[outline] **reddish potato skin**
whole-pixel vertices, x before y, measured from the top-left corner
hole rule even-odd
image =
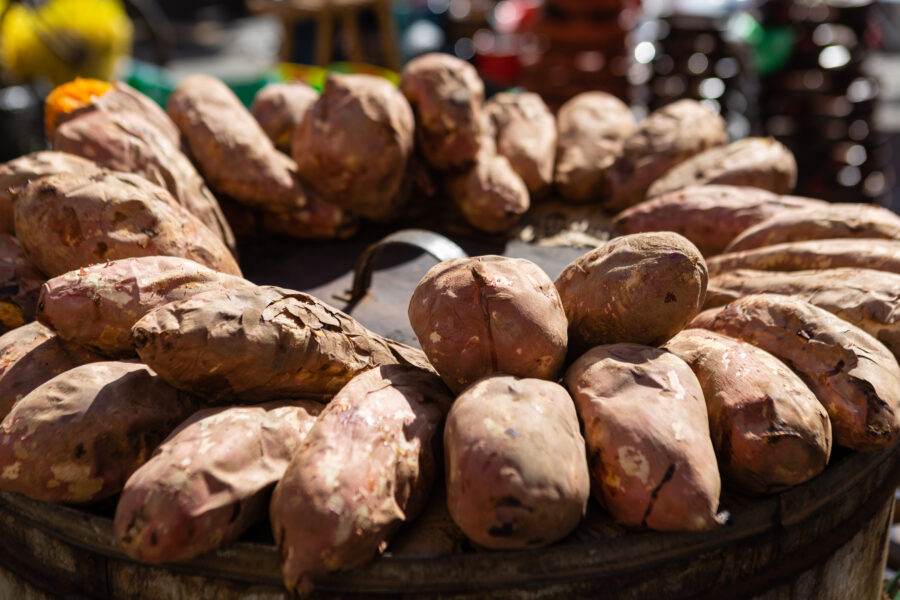
[[[667,531],[697,531],[711,529],[721,524],[716,514],[721,484],[710,434],[706,408],[700,384],[688,365],[670,352],[635,344],[612,344],[595,347],[575,361],[565,375],[565,384],[574,399],[584,429],[594,494],[618,521],[627,525]]]
[[[32,264],[25,255],[15,237],[5,233],[0,233],[0,291],[0,335],[34,320],[40,288],[46,278]]]
[[[707,263],[711,277],[731,271],[742,269],[773,271],[796,271],[816,269],[851,268],[871,269],[900,274],[900,240],[840,238],[832,239],[790,242],[730,253],[708,258]]]
[[[352,379],[325,408],[288,466],[272,497],[270,512],[274,537],[281,553],[283,578],[289,590],[309,587],[311,577],[330,571],[348,569],[366,564],[382,551],[402,523],[414,519],[425,505],[437,471],[436,452],[440,443],[440,429],[452,398],[436,376],[413,367],[393,365],[370,370]]]
[[[76,367],[57,376],[36,388],[16,404],[0,424],[0,489],[18,492],[35,499],[57,503],[88,503],[110,497],[121,491],[128,476],[142,464],[169,432],[199,407],[195,400],[169,386],[144,365],[124,362],[97,362]]]
[[[569,322],[568,332],[570,353],[580,354],[595,345],[627,342],[655,345],[661,344],[677,333],[698,313],[704,302],[707,284],[707,268],[697,248],[681,235],[670,232],[652,232],[619,237],[581,256],[566,267],[555,282]]]
[[[830,417],[812,392],[794,372],[772,355],[745,342],[700,329],[686,329],[666,343],[665,348],[689,364],[699,380],[706,403],[711,434],[721,470],[726,482],[750,493],[765,494],[777,492],[809,480],[824,470],[830,456],[832,439]]]
[[[590,481],[584,443],[572,399],[563,387],[553,382],[496,375],[479,380],[459,396],[451,408],[444,433],[444,447],[448,508],[454,521],[473,542],[492,549],[509,549],[546,546],[568,535],[584,516],[590,492]]]
[[[410,322],[426,355],[450,389],[457,393],[483,376],[499,373],[553,380],[557,377],[565,359],[567,343],[567,319],[557,291],[549,277],[536,265],[527,260],[495,256],[445,260],[428,271],[412,293],[408,313]]]
[[[158,447],[151,458],[129,477],[118,503],[114,520],[114,533],[119,544],[128,555],[147,562],[176,562],[185,561],[234,541],[252,524],[265,514],[268,488],[281,479],[293,454],[299,447],[324,406],[312,401],[280,401],[253,407],[229,407],[201,410],[193,415],[170,434]]]
[[[507,159],[515,172],[520,176],[532,195],[539,196],[546,192],[553,180],[557,136],[555,119],[540,96],[534,93],[500,93],[493,96],[485,105],[485,111],[492,124],[498,153]]]
[[[254,285],[247,280],[213,270],[188,259],[164,256],[134,257],[94,265],[69,272],[47,281],[40,290],[37,319],[65,340],[114,358],[133,357],[135,353],[131,345],[131,328],[143,315],[160,306],[207,291]]]
[[[792,368],[811,389],[828,412],[836,444],[858,451],[877,452],[888,448],[900,434],[900,366],[887,348],[869,334],[834,315],[799,299],[771,294],[758,294],[744,297],[728,305],[717,314],[709,328],[713,331],[743,340],[771,353]]]
[[[158,255],[178,256],[190,259],[224,273],[240,275],[240,269],[225,244],[200,221],[176,203],[167,191],[136,175],[106,172],[88,176],[81,174],[61,174],[46,177],[30,183],[18,195],[14,209],[17,235],[27,255],[40,270],[51,277],[99,262],[123,258]]]
[[[401,74],[400,88],[415,112],[417,141],[422,154],[430,166],[438,170],[447,170],[463,167],[475,161],[482,144],[483,128],[482,117],[484,97],[484,85],[473,66],[451,55],[440,53],[430,53],[410,61],[404,68]]]
[[[613,222],[616,231],[621,235],[653,231],[674,231],[684,236],[694,243],[706,258],[721,253],[731,241],[746,229],[770,217],[790,209],[828,206],[826,202],[808,198],[778,195],[762,189],[727,185],[703,185],[687,187],[646,200],[619,213]]]
[[[290,153],[291,140],[294,130],[300,125],[306,113],[319,97],[318,93],[315,89],[303,82],[285,82],[266,85],[256,95],[251,106],[251,113],[266,134],[278,150],[286,154]]]
[[[525,184],[504,156],[485,151],[479,154],[476,164],[464,172],[448,176],[445,183],[445,192],[459,209],[466,221],[474,228],[487,233],[498,234],[507,230],[520,219],[530,206],[530,198]]]
[[[692,329],[696,328],[705,329],[711,329],[711,326],[714,321],[715,317],[724,307],[717,307],[704,310],[697,315],[686,327],[685,329]]]

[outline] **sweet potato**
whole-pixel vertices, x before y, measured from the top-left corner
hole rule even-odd
[[[697,328],[709,330],[716,316],[725,307],[716,307],[703,310],[693,319],[690,322],[685,329],[690,329]]]
[[[829,269],[847,267],[870,269],[900,274],[900,240],[842,238],[789,242],[716,256],[706,259],[710,277],[739,269],[746,269],[770,271],[794,271],[816,269]]]
[[[57,375],[83,364],[105,360],[105,358],[92,352],[64,342],[48,328],[37,322],[32,322],[0,336],[0,420],[8,414],[14,405],[31,391]]]
[[[652,232],[619,237],[583,255],[565,267],[555,282],[568,319],[568,337],[570,352],[579,355],[594,345],[627,342],[655,345],[662,344],[685,326],[703,307],[707,284],[707,270],[701,254],[688,240],[674,232]]]
[[[528,260],[495,256],[479,257],[443,261],[428,271],[413,292],[408,311],[410,322],[425,353],[450,389],[458,393],[470,384],[487,375],[498,373],[554,380],[565,361],[567,342],[567,320],[559,295],[551,280],[538,266]]]
[[[622,153],[608,173],[609,195],[605,204],[609,210],[618,211],[643,201],[647,191],[654,182],[673,167],[710,148],[728,143],[724,120],[717,114],[696,101],[684,99],[667,105],[651,113],[625,141]]]
[[[144,462],[169,432],[199,407],[195,399],[171,387],[144,365],[124,362],[97,362],[76,367],[57,376],[36,388],[18,402],[0,424],[0,489],[18,492],[39,500],[60,503],[87,503],[110,497],[121,491],[127,478]]]
[[[520,219],[530,206],[530,200],[527,188],[505,157],[488,152],[481,152],[474,166],[460,173],[449,176],[446,181],[445,192],[459,209],[467,222],[476,229],[489,233],[502,233]]]
[[[422,351],[385,338],[366,329],[351,317],[306,294],[273,287],[245,287],[208,292],[162,306],[144,316],[132,328],[132,341],[141,359],[174,386],[219,402],[230,401],[257,403],[272,399],[299,397],[328,400],[356,375],[374,367],[390,364],[408,364],[432,370]]]
[[[730,242],[723,252],[729,253],[789,242],[839,238],[860,238],[900,240],[900,217],[888,209],[876,205],[847,203],[849,204],[831,204],[826,206],[786,212],[775,215],[745,230]]]
[[[760,293],[772,293],[794,296],[830,312],[862,329],[883,343],[896,356],[900,357],[900,313],[897,309],[897,300],[900,296],[900,275],[869,269],[837,268],[832,269],[785,272],[738,270],[725,273],[711,279],[707,299],[707,307],[720,306],[743,296]]]
[[[629,525],[661,530],[710,530],[721,523],[716,514],[721,484],[710,433],[703,393],[697,378],[686,363],[670,352],[635,344],[613,344],[595,347],[575,361],[565,375],[565,383],[573,397],[585,432],[594,496],[603,503],[617,521]]]
[[[251,113],[266,134],[278,150],[286,154],[290,153],[291,141],[294,130],[300,125],[306,113],[315,102],[319,95],[315,89],[305,83],[296,81],[290,82],[269,84],[258,91],[251,106]]]
[[[445,170],[463,167],[475,161],[481,147],[483,134],[482,116],[484,97],[484,84],[471,64],[445,53],[430,53],[412,60],[404,68],[401,74],[400,88],[412,106],[416,119],[416,132],[419,148],[430,166],[439,170]]]
[[[324,406],[312,401],[281,401],[253,407],[230,407],[200,410],[179,426],[161,443],[150,459],[128,478],[118,503],[113,524],[116,538],[123,550],[132,557],[149,562],[172,562],[185,561],[234,541],[251,525],[265,515],[269,488],[281,479],[293,455],[298,449]]]
[[[304,189],[305,201],[303,207],[280,211],[276,209],[270,210],[258,210],[254,216],[263,232],[285,235],[301,239],[342,239],[349,238],[357,232],[359,223],[356,217],[349,212],[333,204],[324,201]]]
[[[584,443],[572,399],[563,387],[554,382],[497,375],[479,380],[456,399],[448,415],[444,436],[448,505],[452,518],[472,541],[495,550],[546,546],[568,535],[584,516],[590,492],[590,481]]]
[[[554,178],[556,190],[564,199],[574,202],[587,202],[600,201],[609,194],[608,173],[623,149],[625,140],[635,132],[637,124],[627,105],[613,95],[602,92],[585,92],[576,96],[560,107],[557,116],[558,137]]]
[[[207,291],[254,285],[244,279],[212,270],[188,259],[164,256],[149,256],[137,258],[129,258],[98,264],[66,273],[50,280],[41,287],[37,319],[52,329],[64,340],[92,349],[107,356],[118,358],[135,356],[135,352],[131,345],[131,327],[145,314],[162,305]]]
[[[771,353],[791,367],[811,389],[829,413],[835,443],[854,450],[875,452],[887,449],[900,434],[900,367],[894,357],[884,345],[861,329],[824,310],[797,298],[770,294],[758,294],[744,297],[730,304],[717,314],[709,328],[713,331],[741,339]]]
[[[626,234],[653,231],[674,231],[684,236],[696,245],[705,257],[721,253],[730,242],[746,229],[770,217],[790,209],[828,206],[824,201],[790,196],[780,196],[759,188],[719,185],[705,185],[689,187],[644,201],[618,214],[613,221],[616,232]]]
[[[807,385],[782,362],[767,352],[745,342],[700,329],[686,329],[667,342],[665,348],[689,364],[700,382],[707,408],[711,437],[725,481],[751,493],[773,493],[804,482],[819,474],[827,465],[831,449],[831,425],[828,414]]]
[[[498,93],[485,104],[485,111],[491,122],[498,153],[507,159],[515,172],[521,177],[532,195],[539,196],[546,192],[553,180],[555,157],[557,140],[556,121],[544,102],[539,95],[532,93]]]
[[[270,512],[274,537],[281,553],[283,578],[288,589],[309,588],[311,577],[328,571],[348,569],[365,564],[385,549],[387,543],[403,522],[414,519],[424,506],[430,492],[437,468],[436,452],[440,444],[440,428],[452,398],[436,376],[413,367],[393,365],[370,370],[352,379],[326,407],[289,464],[272,497]]]
[[[25,255],[15,237],[5,233],[0,233],[0,334],[21,326],[34,319],[39,292],[45,278],[32,264]]]
[[[225,244],[194,216],[177,204],[167,191],[136,175],[105,172],[92,175],[76,174],[62,174],[45,177],[29,184],[18,194],[14,209],[17,235],[28,258],[45,274],[52,277],[98,262],[132,257],[161,255],[187,258],[224,273],[240,275],[240,270]]]

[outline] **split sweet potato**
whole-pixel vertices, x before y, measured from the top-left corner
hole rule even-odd
[[[491,123],[498,153],[507,159],[515,172],[520,176],[533,196],[539,196],[546,192],[553,181],[556,148],[557,142],[556,120],[540,96],[534,93],[498,93],[485,104],[485,111]]]
[[[843,238],[790,242],[730,253],[712,257],[706,259],[710,277],[740,269],[746,269],[770,271],[792,271],[841,268],[841,267],[871,269],[900,274],[900,240]]]
[[[268,84],[257,92],[250,109],[252,114],[277,149],[286,154],[290,154],[291,140],[295,129],[300,125],[306,113],[315,102],[319,95],[315,89],[303,82],[285,82]]]

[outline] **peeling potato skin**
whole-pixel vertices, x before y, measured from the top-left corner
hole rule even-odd
[[[674,231],[684,236],[697,246],[706,258],[721,253],[732,240],[748,228],[786,210],[829,206],[826,202],[814,199],[790,196],[779,196],[771,192],[757,188],[725,185],[704,185],[689,187],[657,196],[624,210],[615,217],[613,224],[619,235],[653,231]]]
[[[843,238],[874,238],[900,240],[900,217],[888,209],[876,205],[847,203],[849,204],[831,204],[827,206],[787,212],[775,215],[747,229],[738,236],[723,251],[728,253],[753,249],[765,246],[798,241]]]
[[[48,328],[37,322],[32,322],[0,336],[0,420],[8,414],[14,405],[34,389],[58,375],[71,369],[84,364],[106,360],[105,358],[90,351],[64,342]]]
[[[375,367],[390,364],[409,364],[434,372],[423,352],[372,333],[351,317],[306,294],[273,287],[253,287],[208,292],[162,306],[145,315],[132,327],[132,342],[141,359],[175,387],[198,394],[214,402],[235,402],[256,403],[288,397],[300,397],[327,401],[357,374]]]
[[[401,192],[408,162],[413,152],[415,124],[412,109],[403,94],[392,84],[383,78],[369,75],[351,75],[329,74],[323,93],[309,110],[293,135],[291,155],[297,163],[299,177],[325,200],[374,221],[387,222],[399,216],[407,199]]]
[[[448,170],[463,167],[475,161],[482,144],[483,129],[482,116],[484,97],[484,84],[471,64],[445,53],[431,53],[412,60],[405,66],[401,74],[400,88],[413,108],[416,119],[416,134],[419,147],[429,165],[438,170]]]
[[[162,256],[150,256],[124,259],[94,265],[66,273],[47,281],[40,290],[37,319],[65,340],[114,358],[135,357],[135,352],[131,345],[131,327],[144,315],[157,307],[207,291],[254,285],[245,279],[221,273],[187,259]]]
[[[215,270],[234,275],[240,275],[240,269],[225,244],[194,216],[177,204],[167,191],[136,175],[106,172],[92,175],[76,174],[58,174],[33,181],[18,194],[14,208],[17,236],[27,255],[42,272],[52,277],[96,263],[123,258],[158,255],[178,256],[196,261]]]
[[[689,366],[671,352],[634,344],[612,344],[595,347],[575,361],[565,375],[565,384],[572,395],[584,428],[594,496],[603,503],[617,521],[627,525],[667,531],[696,531],[712,529],[721,524],[716,514],[721,484],[709,428],[706,406],[700,384]]]
[[[288,589],[308,588],[312,577],[331,571],[349,569],[366,564],[386,548],[388,541],[404,522],[414,519],[425,506],[436,474],[441,427],[452,398],[438,377],[417,368],[398,365],[390,365],[370,370],[353,378],[326,407],[294,456],[272,496],[270,515],[274,537],[281,553],[283,578]]]
[[[886,272],[900,274],[900,240],[841,238],[790,242],[730,253],[708,258],[707,263],[711,277],[740,269],[748,269],[760,271],[796,271],[817,269],[851,268],[873,269]]]
[[[687,99],[674,102],[653,112],[639,124],[637,130],[625,140],[623,150],[608,174],[610,195],[606,203],[607,208],[613,211],[619,211],[645,200],[648,189],[660,177],[677,165],[706,150],[727,143],[727,135],[724,120],[717,114],[696,101]]]
[[[815,394],[829,413],[835,444],[859,451],[876,452],[887,449],[900,433],[900,367],[894,357],[884,345],[861,329],[820,308],[796,298],[771,294],[749,295],[731,303],[718,313],[710,327],[713,331],[748,342],[774,355],[794,370]]]
[[[585,92],[574,97],[559,108],[557,116],[558,136],[554,177],[556,191],[565,199],[572,202],[600,202],[609,192],[608,173],[621,153],[626,139],[636,131],[637,124],[627,105],[613,95],[602,92]]]
[[[562,386],[550,381],[496,375],[479,380],[458,397],[451,408],[444,433],[444,449],[448,507],[453,520],[474,543],[493,549],[535,548],[548,545],[570,534],[584,516],[590,493],[590,481],[584,443],[572,399]]]
[[[114,520],[114,533],[122,549],[130,556],[139,560],[156,563],[185,561],[234,541],[251,525],[266,514],[269,487],[281,479],[289,462],[324,407],[315,401],[276,401],[253,407],[230,407],[200,410],[180,425],[161,443],[150,459],[129,477],[118,503]]]
[[[173,428],[199,408],[195,399],[171,387],[144,365],[125,362],[99,362],[76,367],[57,376],[36,388],[16,404],[0,424],[0,489],[22,493],[32,498],[49,502],[81,504],[101,500],[119,493],[132,472],[140,466]]]
[[[520,176],[533,196],[539,196],[547,192],[553,181],[557,136],[555,119],[539,95],[532,93],[500,93],[493,96],[485,105],[485,111],[493,126],[498,153],[507,159],[515,172]]]
[[[507,230],[521,218],[531,205],[527,187],[504,156],[483,151],[474,166],[458,174],[448,176],[445,182],[445,192],[459,209],[467,222],[474,228],[487,233],[497,234]]]
[[[686,329],[666,343],[665,348],[689,364],[700,383],[706,403],[712,440],[725,481],[745,491],[758,494],[774,493],[807,481],[823,471],[830,457],[832,438],[829,416],[814,394],[793,371],[772,355],[748,343],[701,329]]]
[[[413,292],[408,311],[410,322],[425,353],[450,389],[457,393],[484,376],[497,373],[552,380],[557,377],[565,359],[567,342],[567,320],[557,291],[549,277],[535,264],[526,260],[489,255],[441,262],[428,271]]]
[[[278,150],[286,154],[290,154],[291,139],[294,131],[303,120],[305,114],[320,96],[315,89],[303,82],[285,82],[266,85],[256,95],[251,106],[251,113],[266,134]]]
[[[15,237],[5,233],[0,233],[0,335],[34,320],[40,289],[46,278],[33,265],[25,255]]]
[[[577,356],[594,345],[627,342],[654,345],[662,344],[679,331],[697,314],[703,305],[707,284],[707,269],[702,257],[696,247],[679,234],[670,232],[652,232],[619,237],[579,257],[564,269],[555,282],[569,321],[568,335],[570,352]]]

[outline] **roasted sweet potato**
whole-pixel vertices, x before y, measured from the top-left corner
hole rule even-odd
[[[876,205],[847,203],[849,204],[831,204],[826,206],[786,212],[775,215],[745,230],[730,242],[724,251],[728,253],[795,241],[841,238],[900,239],[900,217],[888,209]]]
[[[900,367],[894,357],[884,345],[861,329],[824,310],[797,298],[770,294],[758,294],[744,297],[731,303],[718,313],[709,327],[713,331],[741,339],[771,353],[791,367],[811,389],[829,413],[835,444],[860,451],[880,451],[888,448],[900,434]]]
[[[594,494],[620,523],[654,529],[694,531],[712,529],[721,523],[716,514],[721,484],[710,433],[703,393],[697,378],[686,363],[670,352],[635,344],[614,344],[595,347],[575,361],[565,375],[565,383],[573,397],[585,432]]]
[[[538,266],[528,260],[494,256],[479,257],[443,261],[428,271],[413,292],[408,311],[410,322],[424,351],[447,385],[457,393],[484,376],[497,373],[554,380],[563,366],[567,344],[567,320],[559,295],[551,280]]]
[[[745,342],[700,329],[686,329],[667,342],[665,348],[689,364],[700,382],[707,408],[711,436],[721,470],[726,482],[751,493],[773,493],[804,482],[819,474],[825,467],[830,456],[832,439],[830,417],[808,386],[782,362],[767,352]]]
[[[149,460],[128,478],[117,506],[114,521],[114,533],[123,550],[132,557],[149,562],[173,562],[184,561],[234,541],[252,524],[265,515],[269,488],[281,479],[293,454],[297,451],[324,405],[311,401],[281,401],[253,407],[230,407],[200,410],[184,422],[163,441]]]
[[[560,108],[557,117],[558,137],[554,178],[556,190],[564,199],[574,202],[587,202],[600,201],[610,194],[608,173],[623,149],[625,140],[635,132],[637,125],[627,105],[613,95],[602,92],[585,92],[574,97]]]
[[[144,365],[125,362],[97,362],[76,367],[57,376],[36,388],[18,402],[0,424],[0,489],[18,492],[39,500],[60,503],[86,503],[110,497],[121,491],[129,475],[146,461],[159,443],[182,421],[198,409],[198,404],[193,398],[171,387]]]
[[[484,86],[474,67],[468,63],[448,54],[440,53],[431,53],[412,60],[404,68],[401,75],[400,88],[412,106],[416,119],[416,134],[420,150],[430,166],[439,170],[445,170],[463,167],[475,161],[482,144],[483,130],[482,116],[484,97]]]
[[[643,201],[650,185],[675,166],[710,148],[728,143],[724,120],[717,114],[696,101],[684,99],[667,105],[651,113],[625,141],[623,151],[608,174],[609,195],[605,204],[611,211],[618,211]]]
[[[207,291],[254,285],[244,279],[212,270],[188,259],[164,256],[149,256],[137,258],[129,258],[98,264],[66,273],[50,280],[41,287],[37,319],[52,329],[64,340],[115,358],[135,356],[131,343],[131,327],[145,314],[162,305]]]
[[[594,345],[627,342],[655,345],[661,344],[683,328],[703,307],[707,284],[707,269],[702,257],[696,247],[679,234],[670,232],[652,232],[619,237],[579,257],[564,269],[555,282],[564,306],[569,325],[568,336],[570,352],[577,356]]]
[[[251,113],[278,150],[286,154],[290,153],[291,141],[294,130],[300,125],[306,113],[315,102],[319,95],[314,88],[302,82],[274,83],[267,85],[258,91],[251,106]]]
[[[505,157],[489,152],[481,152],[474,166],[458,174],[448,176],[445,187],[446,193],[458,208],[467,222],[476,229],[489,233],[502,233],[520,219],[530,206],[530,200],[527,187]]]
[[[452,398],[437,376],[412,367],[392,365],[370,370],[352,379],[326,407],[289,464],[272,497],[270,512],[274,537],[281,553],[283,577],[288,589],[309,588],[311,577],[328,571],[348,569],[363,565],[380,553],[403,522],[414,519],[424,506],[430,492],[437,468],[436,452],[440,444],[440,429]]]
[[[724,307],[716,307],[714,308],[706,309],[702,311],[687,325],[685,329],[701,328],[709,330],[716,316]]]
[[[0,233],[0,334],[30,322],[34,319],[40,289],[45,278],[32,264],[25,255],[15,237],[5,233]]]
[[[162,306],[144,316],[132,328],[132,341],[141,359],[173,385],[215,401],[234,401],[257,403],[272,399],[299,397],[328,400],[356,375],[371,368],[389,364],[408,364],[432,370],[422,351],[385,338],[366,329],[351,317],[306,294],[273,287],[246,287],[205,293]]]
[[[772,271],[794,271],[816,269],[829,269],[845,267],[871,269],[900,274],[900,240],[842,238],[790,242],[730,253],[712,257],[706,259],[710,277],[739,269],[746,269]]]
[[[585,513],[590,491],[590,481],[584,443],[572,399],[563,387],[554,382],[497,375],[479,380],[458,397],[448,415],[444,436],[448,506],[453,519],[471,540],[488,548],[507,549],[545,546],[566,536],[576,527]]]
[[[625,210],[615,217],[614,226],[617,232],[625,234],[653,231],[674,231],[684,236],[696,245],[705,257],[721,253],[730,242],[746,229],[770,217],[795,208],[808,208],[828,206],[824,201],[791,196],[780,196],[759,188],[719,185],[705,185],[689,187],[652,198]]]
[[[50,176],[32,182],[17,195],[14,210],[17,235],[28,258],[45,274],[52,277],[99,262],[132,257],[161,255],[187,258],[224,273],[240,275],[240,270],[225,244],[196,218],[176,203],[167,191],[136,175],[105,172],[92,175],[76,174],[62,174]]]

